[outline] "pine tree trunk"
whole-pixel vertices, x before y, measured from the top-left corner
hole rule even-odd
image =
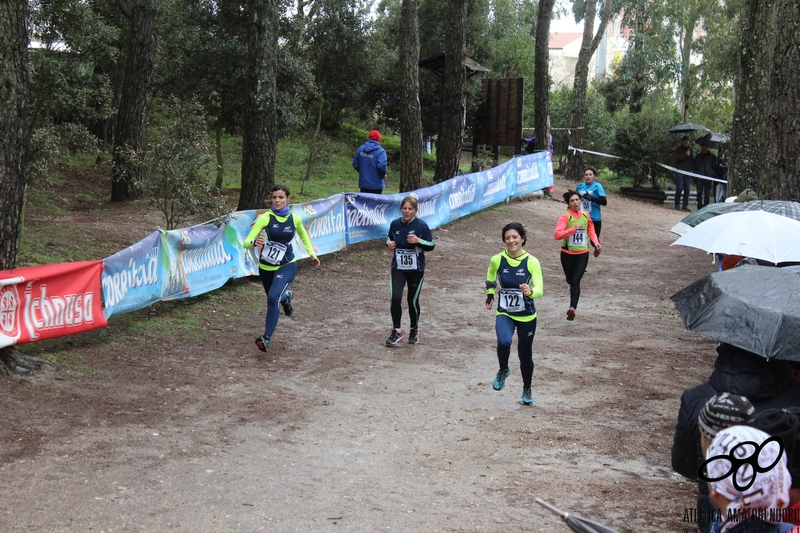
[[[28,174],[28,122],[27,118],[28,66],[28,37],[27,28],[28,2],[24,0],[0,1],[0,271],[16,267],[19,237],[23,221],[22,217]]]
[[[549,103],[550,87],[549,64],[549,51],[550,23],[555,0],[539,0],[535,44],[534,73],[534,128],[536,139],[534,143],[535,151],[549,151]]]
[[[797,1],[745,0],[740,19],[740,48],[742,52],[735,84],[736,98],[733,121],[729,193],[737,194],[747,188],[755,190],[762,199],[795,200],[800,196],[800,160],[797,156],[800,133],[800,100],[798,94],[800,79],[800,31],[800,6]]]
[[[459,173],[460,153],[463,139],[466,102],[466,72],[465,68],[466,48],[467,0],[448,0],[448,11],[445,41],[445,58],[444,79],[442,85],[442,115],[437,146],[437,160],[434,180],[438,183],[451,178]]]
[[[573,87],[573,103],[570,121],[570,144],[575,147],[584,148],[585,130],[585,121],[589,63],[597,49],[613,12],[613,0],[606,0],[597,31],[593,34],[596,12],[597,0],[587,0],[581,48],[576,65]],[[584,167],[584,162],[581,152],[568,153],[567,169],[565,175],[567,179],[577,181],[581,180]]]
[[[28,174],[28,151],[29,129],[27,102],[29,74],[28,69],[28,35],[27,28],[28,0],[0,1],[0,270],[8,270],[16,267],[19,238],[23,222],[24,203]],[[19,360],[14,346],[0,347],[0,373],[6,373],[7,369],[24,373],[30,371],[14,363]]]
[[[131,26],[122,91],[115,124],[111,201],[125,201],[138,196],[137,185],[140,178],[140,164],[142,157],[142,141],[147,103],[156,52],[156,0],[134,0],[131,12]]]
[[[274,183],[275,165],[278,140],[278,129],[276,113],[276,89],[278,32],[278,0],[248,0],[249,17],[248,34],[247,92],[245,99],[243,119],[243,139],[241,187],[238,209],[243,210],[262,208]]]
[[[403,0],[400,25],[400,48],[399,57],[402,92],[400,114],[401,152],[400,184],[399,191],[404,192],[422,188],[423,152],[422,142],[421,109],[419,98],[419,49],[420,51],[418,24],[418,0]]]

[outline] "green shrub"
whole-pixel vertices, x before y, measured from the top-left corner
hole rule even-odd
[[[140,186],[142,195],[161,211],[164,216],[167,230],[174,229],[186,222],[202,222],[222,216],[227,212],[220,195],[211,182],[210,175],[215,168],[203,108],[198,102],[184,102],[176,97],[165,101],[155,102],[151,116],[155,117],[146,130],[144,151],[145,155],[142,163],[143,177]]]
[[[649,181],[652,187],[659,188],[659,179],[668,176],[668,171],[656,164],[660,162],[670,165],[672,161],[672,153],[678,142],[678,137],[666,132],[669,128],[677,124],[680,118],[672,103],[665,99],[651,98],[644,103],[641,113],[619,112],[616,116],[615,134],[611,153],[625,159],[614,159],[610,168],[621,178],[630,179],[635,187],[643,186]]]

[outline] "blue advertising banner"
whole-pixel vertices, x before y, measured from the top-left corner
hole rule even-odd
[[[124,313],[150,306],[161,298],[161,235],[159,231],[155,231],[137,243],[103,260],[103,271],[101,279],[104,304],[104,314],[106,318],[114,314]]]
[[[226,238],[231,245],[237,250],[237,272],[235,277],[242,277],[254,275],[258,275],[258,260],[255,249],[244,249],[242,243],[247,236],[258,214],[264,211],[249,210],[247,211],[239,211],[232,213],[226,228]]]
[[[514,166],[516,174],[516,188],[513,196],[531,193],[553,185],[553,179],[552,162],[549,152],[537,152],[537,153],[515,158],[510,161]]]
[[[481,173],[475,173],[454,177],[446,182],[449,186],[446,196],[449,210],[448,221],[451,221],[477,211],[481,209],[480,205],[482,194],[487,186],[486,177]]]
[[[346,210],[346,243],[351,244],[368,240],[385,238],[391,221],[400,216],[400,201],[406,196],[401,194],[381,195],[362,193],[344,193],[344,198]]]
[[[299,216],[312,241],[317,256],[336,252],[344,248],[347,243],[345,200],[344,194],[337,194],[322,200],[316,200],[300,204],[294,204],[290,206],[294,216]],[[297,235],[292,244],[295,254],[298,259],[310,257]]]
[[[220,287],[233,277],[238,277],[238,248],[225,239],[225,226],[205,225],[163,232],[165,276],[162,288],[161,300],[169,300],[194,296],[205,293]]]
[[[449,221],[449,207],[447,203],[447,194],[449,183],[446,182],[415,191],[409,194],[418,199],[418,209],[417,216],[425,221],[431,229],[436,228]]]
[[[483,172],[478,173],[487,184],[485,189],[482,194],[481,204],[481,208],[485,208],[504,201],[513,195],[516,188],[516,173],[514,159],[499,166]]]

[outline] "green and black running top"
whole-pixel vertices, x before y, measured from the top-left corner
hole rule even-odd
[[[391,222],[387,238],[387,244],[392,241],[396,242],[391,268],[392,270],[409,271],[425,271],[425,251],[432,251],[435,246],[435,241],[429,226],[421,219],[415,217],[406,224],[401,217]],[[408,243],[408,236],[413,234],[419,238],[418,243],[414,244]]]
[[[274,211],[269,210],[258,217],[243,243],[245,248],[252,248],[261,231],[266,229],[267,239],[261,251],[259,259],[259,268],[266,270],[276,270],[281,266],[296,261],[291,242],[297,233],[300,237],[301,241],[311,257],[316,256],[310,239],[299,218],[293,216],[291,212],[284,216],[277,215]]]
[[[505,250],[490,259],[490,264],[487,272],[486,287],[488,295],[497,296],[497,314],[503,314],[521,322],[528,322],[534,320],[537,315],[533,298],[540,298],[543,293],[543,279],[540,264],[536,258],[525,252],[517,258],[511,258]],[[519,287],[523,283],[528,285],[532,291],[529,296],[524,295]]]

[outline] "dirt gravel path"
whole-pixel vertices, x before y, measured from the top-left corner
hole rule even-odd
[[[603,255],[590,261],[576,321],[564,320],[569,298],[552,232],[564,203],[541,199],[504,204],[435,230],[436,249],[430,253],[422,295],[421,344],[383,347],[390,328],[388,305],[388,252],[376,241],[324,258],[320,270],[302,263],[295,284],[295,317],[281,319],[268,356],[259,358],[252,340],[262,327],[264,301],[259,282],[245,279],[202,300],[203,316],[190,315],[191,302],[175,303],[113,319],[107,330],[30,346],[29,354],[55,353],[65,363],[27,378],[0,378],[0,395],[5,417],[0,433],[0,532],[13,532],[432,531],[570,531],[558,518],[534,503],[535,496],[624,532],[685,532],[684,509],[695,505],[694,485],[670,472],[669,451],[682,389],[705,380],[713,364],[714,342],[685,331],[668,297],[715,267],[701,251],[668,245],[676,238],[667,230],[682,217],[673,210],[612,195],[603,211]],[[541,261],[545,283],[534,346],[533,408],[520,405],[521,382],[516,364],[503,392],[490,389],[496,366],[493,312],[484,310],[484,280],[489,257],[503,249],[499,230],[509,221],[520,221],[529,229],[526,249]],[[143,322],[173,332],[171,340],[154,342]],[[556,196],[569,185],[558,180]]]

